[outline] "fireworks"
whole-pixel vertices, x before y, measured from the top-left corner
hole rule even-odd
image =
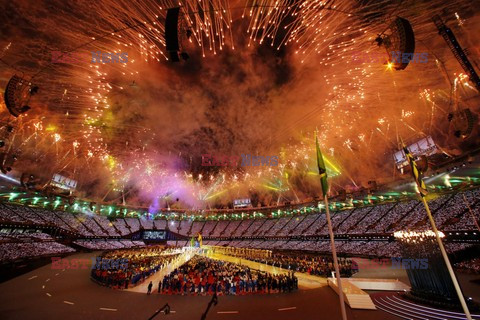
[[[378,54],[381,50],[371,43],[390,21],[385,12],[410,18],[417,36],[423,39],[436,28],[430,21],[431,8],[455,6],[457,23],[468,30],[469,22],[459,10],[469,2],[445,5],[438,1],[418,5],[415,12],[389,1],[360,6],[357,1],[247,0],[143,1],[139,2],[119,1],[69,8],[59,0],[51,4],[65,14],[46,17],[42,9],[19,5],[18,13],[32,20],[39,30],[38,40],[25,37],[0,39],[0,57],[33,78],[41,89],[32,101],[33,110],[14,120],[3,114],[2,129],[11,124],[17,129],[8,137],[12,150],[22,154],[18,164],[19,170],[32,167],[31,163],[49,163],[45,177],[63,169],[93,194],[104,194],[113,190],[150,201],[160,198],[180,198],[193,206],[203,207],[220,199],[231,199],[259,192],[264,203],[311,198],[317,185],[312,132],[318,127],[322,146],[330,157],[330,168],[346,183],[358,184],[358,179],[370,179],[385,167],[385,160],[380,155],[391,153],[396,146],[396,136],[419,136],[434,129],[438,119],[448,112],[449,85],[439,72],[444,66],[438,62],[412,65],[401,75],[379,62],[353,63],[353,52]],[[197,162],[202,152],[229,154],[283,154],[278,167],[230,168],[199,171]],[[183,51],[188,51],[195,63],[183,65],[171,65],[165,52],[164,26],[167,9],[180,6],[179,39]],[[66,52],[79,52],[87,55],[93,51],[128,53],[128,62],[119,64],[80,62],[73,64],[51,64],[51,51],[38,52],[39,47]],[[465,75],[457,72],[453,80],[453,98],[456,103],[476,93]],[[35,67],[17,61],[17,55],[25,61],[36,61]],[[14,70],[6,68],[3,73],[11,75]]]

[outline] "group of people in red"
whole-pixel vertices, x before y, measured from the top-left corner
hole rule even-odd
[[[290,292],[298,288],[298,281],[293,273],[286,275],[273,275],[268,273],[250,269],[248,267],[227,262],[209,259],[204,257],[194,256],[193,258],[169,274],[164,276],[163,280],[158,283],[158,293],[166,294],[199,295],[213,294],[216,291],[218,295],[236,295],[258,293],[283,292]],[[153,283],[149,284],[149,293],[152,291]]]

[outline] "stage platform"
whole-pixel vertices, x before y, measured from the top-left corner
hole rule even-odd
[[[350,307],[354,309],[376,309],[376,308],[369,294],[362,290],[387,291],[405,291],[411,288],[399,280],[393,279],[374,279],[352,278],[341,278],[345,300]],[[328,278],[328,285],[338,294],[337,282],[335,278]]]
[[[376,308],[368,293],[365,292],[348,281],[350,280],[346,278],[341,279],[344,298],[346,303],[353,309],[359,309],[376,310]],[[328,278],[327,281],[329,286],[339,295],[339,292],[337,284],[337,280],[334,278]]]
[[[404,283],[396,279],[379,279],[357,278],[348,278],[349,282],[354,285],[360,289],[364,290],[381,291],[406,291],[410,290],[410,287]]]
[[[188,261],[194,256],[197,251],[193,250],[189,250],[182,253],[175,259],[169,263],[166,267],[161,269],[153,275],[151,276],[145,281],[139,285],[128,289],[124,291],[127,291],[141,293],[146,293],[148,288],[149,282],[152,281],[153,285],[152,291],[158,291],[159,282],[163,280],[164,276],[169,274],[182,265]]]

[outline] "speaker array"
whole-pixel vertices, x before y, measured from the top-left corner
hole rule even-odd
[[[168,51],[169,55],[171,61],[176,62],[180,61],[179,56],[179,50],[178,25],[179,16],[180,8],[176,7],[177,8],[172,8],[167,10],[165,25],[165,34],[166,50]]]

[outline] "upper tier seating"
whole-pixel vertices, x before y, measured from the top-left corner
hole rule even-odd
[[[184,236],[195,236],[201,232],[203,237],[262,237],[285,236],[328,236],[328,230],[325,211],[306,214],[299,210],[292,215],[279,218],[269,218],[234,220],[210,220],[204,221],[151,219],[129,217],[110,220],[105,216],[91,213],[87,214],[58,211],[7,203],[0,203],[0,222],[17,223],[26,225],[53,226],[72,232],[84,237],[94,236],[101,237],[115,237],[129,235],[143,229],[169,230]],[[421,202],[416,199],[402,202],[390,203],[331,212],[332,223],[335,234],[355,234],[390,233],[402,230],[427,230],[431,229],[425,210]],[[480,203],[480,188],[459,193],[440,196],[428,202],[439,229],[443,231],[476,230],[475,223],[467,206],[469,204],[472,211],[477,214]]]

